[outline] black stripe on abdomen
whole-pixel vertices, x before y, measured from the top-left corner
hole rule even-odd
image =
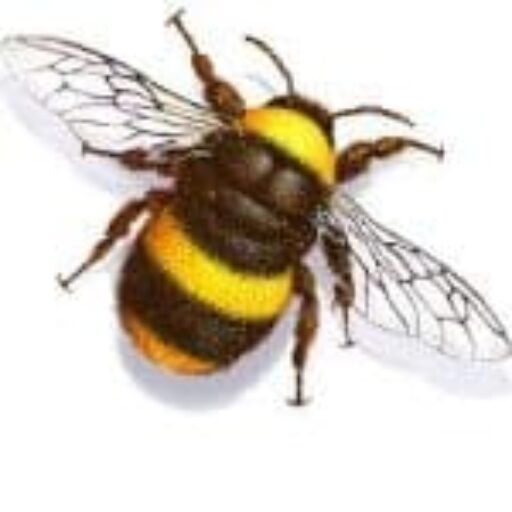
[[[175,214],[184,224],[188,233],[207,253],[217,257],[239,271],[264,275],[281,272],[290,266],[291,258],[289,249],[282,239],[273,239],[263,240],[259,239],[234,221],[219,213],[213,206],[205,204],[195,206],[194,204],[181,207],[177,204],[175,210]]]
[[[255,322],[249,322],[228,318],[204,304],[199,302],[182,290],[146,255],[143,247],[138,244],[126,262],[119,290],[119,297],[122,306],[130,310],[159,336],[163,343],[168,342],[193,356],[222,365],[226,365],[257,344],[273,327],[274,320]]]

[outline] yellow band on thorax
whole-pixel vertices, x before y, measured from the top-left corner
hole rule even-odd
[[[332,147],[327,137],[319,125],[307,116],[295,110],[278,107],[264,107],[247,110],[242,120],[242,128],[246,131],[260,136],[298,160],[324,184],[331,185],[335,183],[335,155]]]
[[[244,320],[262,321],[271,319],[278,315],[286,305],[292,292],[293,273],[292,269],[270,276],[256,275],[236,270],[203,250],[190,238],[178,221],[165,209],[149,226],[144,239],[146,250],[154,262],[183,290],[192,297],[233,318]]]

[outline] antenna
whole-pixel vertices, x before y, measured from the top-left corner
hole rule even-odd
[[[258,48],[270,58],[276,66],[281,74],[285,80],[287,86],[287,90],[289,95],[295,95],[295,86],[293,77],[291,73],[282,60],[274,51],[270,46],[261,40],[255,37],[249,35],[244,39]]]
[[[331,114],[331,119],[333,119],[363,114],[371,114],[378,115],[389,118],[407,125],[411,127],[415,127],[415,123],[408,117],[395,111],[374,105],[362,105],[357,107],[341,110]]]

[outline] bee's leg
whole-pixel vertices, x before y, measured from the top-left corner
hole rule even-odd
[[[213,65],[208,55],[201,53],[194,39],[185,26],[182,20],[183,10],[180,11],[169,18],[167,24],[175,26],[187,44],[192,54],[191,62],[194,70],[197,76],[202,83],[204,87],[203,93],[206,100],[217,113],[228,118],[236,118],[241,116],[245,109],[245,102],[235,87],[217,75]]]
[[[339,182],[346,182],[361,174],[367,170],[372,160],[388,158],[401,152],[407,149],[414,149],[432,154],[440,159],[444,157],[444,149],[441,147],[437,147],[406,137],[384,137],[373,141],[364,141],[356,142],[349,146],[338,155],[336,166],[337,177]]]
[[[350,310],[353,305],[355,296],[355,290],[352,271],[352,267],[350,259],[350,249],[347,238],[344,232],[340,230],[335,236],[327,234],[322,235],[321,240],[322,248],[329,267],[336,279],[336,283],[334,289],[334,297],[333,306],[339,307],[342,312],[344,324],[345,336],[343,347],[348,347],[353,346],[355,342],[351,334],[350,327]]]
[[[309,350],[314,339],[318,325],[318,314],[319,306],[316,291],[316,286],[315,279],[311,271],[306,266],[301,264],[297,267],[295,278],[295,291],[301,298],[301,302],[298,321],[295,330],[296,341],[292,355],[292,362],[295,370],[296,380],[295,397],[288,402],[295,406],[301,406],[307,404],[304,397],[303,380],[304,370]]]
[[[121,208],[110,222],[102,238],[95,245],[83,263],[73,272],[65,277],[58,275],[57,279],[59,283],[66,291],[70,291],[70,285],[87,270],[94,264],[103,258],[112,248],[116,242],[126,236],[129,232],[130,227],[140,216],[144,211],[157,211],[169,197],[169,192],[163,191],[150,191],[143,199],[130,201]]]
[[[168,177],[176,175],[186,164],[194,154],[194,150],[190,149],[177,149],[173,147],[167,147],[164,145],[154,146],[150,148],[137,147],[123,151],[115,151],[98,148],[84,142],[81,149],[84,156],[90,155],[101,157],[110,158],[116,160],[126,169],[133,172],[154,172],[160,175]]]

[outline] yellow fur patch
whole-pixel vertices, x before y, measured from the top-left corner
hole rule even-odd
[[[292,292],[293,273],[291,269],[275,275],[268,276],[256,275],[235,270],[220,260],[208,254],[191,240],[182,227],[169,211],[165,209],[150,225],[145,235],[144,242],[149,255],[155,263],[177,283],[179,287],[192,297],[210,306],[214,309],[230,317],[237,319],[260,321],[270,320],[279,314],[285,307]]]
[[[242,128],[248,132],[258,135],[267,140],[301,162],[309,170],[321,181],[327,185],[333,185],[335,181],[335,155],[332,147],[320,126],[307,116],[295,110],[277,107],[265,107],[247,110],[242,121]]]
[[[122,313],[122,320],[126,329],[131,336],[136,347],[151,361],[157,365],[177,373],[195,375],[213,373],[218,367],[212,362],[203,360],[194,356],[188,354],[173,344],[169,340],[165,343],[147,326],[134,314],[124,311]]]

